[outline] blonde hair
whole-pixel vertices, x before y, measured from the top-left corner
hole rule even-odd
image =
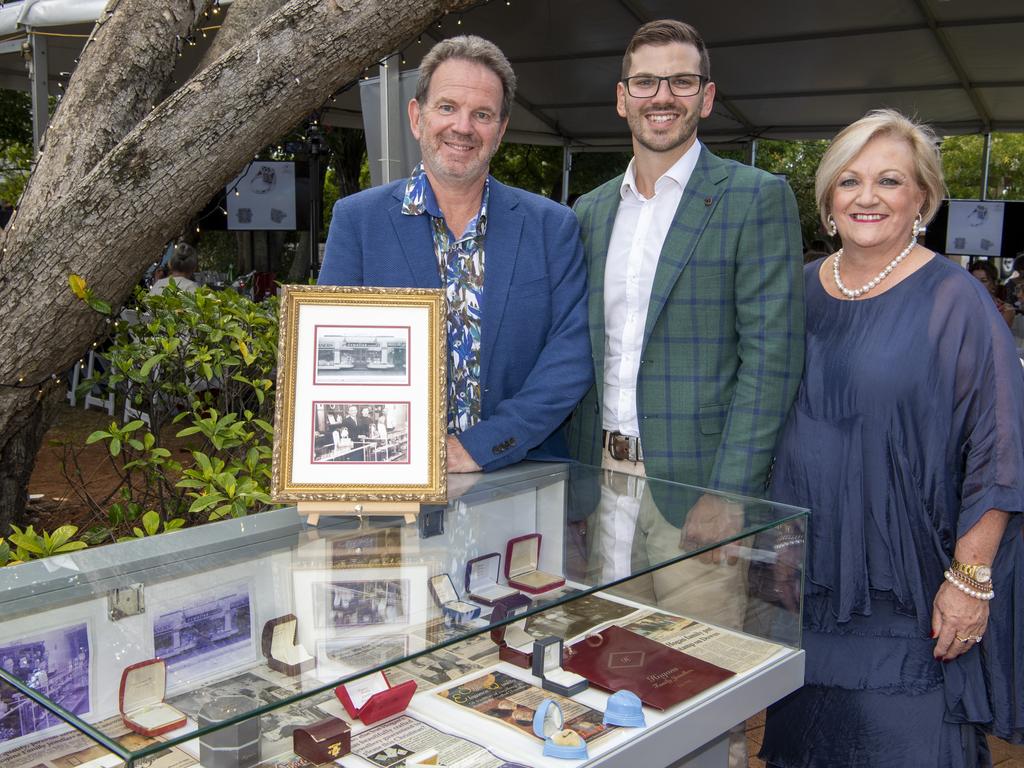
[[[916,182],[926,195],[920,214],[925,225],[932,220],[946,192],[937,137],[930,127],[916,122],[892,109],[872,110],[844,129],[835,137],[824,155],[816,173],[815,184],[815,195],[821,221],[826,228],[832,194],[839,177],[870,140],[880,136],[902,139],[910,146]]]

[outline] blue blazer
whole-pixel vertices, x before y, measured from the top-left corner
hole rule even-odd
[[[561,425],[593,382],[593,366],[588,329],[585,268],[577,221],[571,210],[545,198],[499,183],[491,176],[485,251],[485,269],[481,329],[481,421],[457,437],[481,468],[490,471],[524,459],[559,460],[568,456]],[[401,210],[406,183],[405,179],[343,198],[334,207],[319,283],[329,285],[442,288],[428,215],[403,215]]]

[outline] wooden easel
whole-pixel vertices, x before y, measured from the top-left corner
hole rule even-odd
[[[299,514],[307,517],[307,522],[312,526],[318,525],[320,516],[403,516],[407,524],[415,521],[421,506],[420,502],[382,501],[299,501],[296,506]]]

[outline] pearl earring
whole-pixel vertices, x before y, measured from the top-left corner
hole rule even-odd
[[[922,215],[919,212],[914,222],[912,230],[912,235],[915,239],[926,234],[927,227],[923,223]]]
[[[836,236],[838,229],[835,221],[832,215],[830,213],[827,217],[827,230],[829,235],[833,237]]]

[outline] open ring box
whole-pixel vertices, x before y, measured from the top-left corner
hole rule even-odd
[[[142,735],[150,737],[160,735],[183,726],[187,719],[185,714],[164,701],[166,693],[166,663],[160,659],[153,659],[127,666],[123,671],[119,691],[119,708],[124,725],[131,730]]]
[[[588,755],[586,743],[580,735],[569,729],[563,729],[564,723],[564,716],[558,703],[550,699],[545,699],[536,710],[533,722],[533,728],[535,735],[544,740],[543,755],[551,757],[566,759],[587,759]]]
[[[538,570],[542,536],[538,532],[514,538],[507,543],[505,566],[505,575],[507,583],[511,586],[532,594],[543,593],[566,584],[564,577]]]
[[[469,598],[484,605],[491,606],[504,605],[511,615],[524,611],[532,605],[532,600],[518,590],[498,583],[501,561],[501,554],[494,552],[471,559],[467,562],[465,577],[465,591]]]
[[[409,680],[393,688],[382,670],[338,686],[335,690],[335,694],[351,717],[360,719],[363,723],[368,725],[390,716],[405,711],[417,688],[415,680]]]
[[[429,581],[430,588],[437,605],[441,607],[446,624],[462,625],[478,617],[481,611],[480,607],[463,601],[459,598],[449,574],[445,573],[432,577]]]
[[[534,638],[525,631],[526,620],[522,619],[511,624],[495,627],[490,631],[491,641],[498,645],[499,659],[524,669],[531,669],[533,662],[533,648]],[[495,606],[490,619],[492,623],[505,620],[509,614],[505,606],[499,604]]]
[[[588,680],[582,676],[574,673],[565,671],[562,666],[564,644],[562,639],[554,636],[550,636],[533,641],[532,671],[535,676],[541,679],[542,688],[564,696],[572,696],[588,688],[589,684]]]
[[[264,625],[262,633],[262,651],[271,670],[290,676],[296,676],[313,668],[317,665],[315,658],[308,653],[305,648],[297,643],[298,636],[297,632],[298,622],[296,615],[288,614],[270,620]]]

